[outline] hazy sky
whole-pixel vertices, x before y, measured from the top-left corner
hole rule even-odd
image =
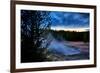
[[[89,28],[89,21],[90,23],[89,19],[89,15],[90,17],[89,13],[85,13],[71,12],[50,12],[51,19],[52,23],[51,27],[53,28],[57,27],[55,28],[59,27],[57,28]]]

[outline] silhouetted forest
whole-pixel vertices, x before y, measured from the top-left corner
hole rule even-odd
[[[47,34],[49,29],[50,29],[50,23],[51,25],[50,20],[49,12],[44,11],[40,11],[26,10],[21,10],[21,62],[40,62],[44,60],[45,56],[44,51],[47,49],[45,48],[47,47],[41,47],[42,42],[46,39],[43,37]],[[44,49],[42,48],[44,48],[46,49]]]
[[[78,41],[89,42],[89,31],[81,32],[70,31],[66,31],[60,30],[61,31],[52,30],[51,31],[53,34],[58,40],[63,39],[67,41]]]

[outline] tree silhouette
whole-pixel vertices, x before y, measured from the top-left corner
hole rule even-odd
[[[44,36],[45,38],[46,32],[47,34],[50,28],[51,21],[50,20],[49,12],[45,11],[41,11],[25,10],[21,10],[21,62],[37,62],[44,61],[45,57],[44,53],[43,55],[44,50],[46,50],[46,47],[41,48],[43,47],[41,47],[42,43],[45,39]]]

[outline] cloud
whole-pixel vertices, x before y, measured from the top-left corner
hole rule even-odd
[[[51,19],[52,25],[53,26],[58,26],[58,25],[62,26],[75,27],[89,27],[89,13],[83,13],[69,12],[50,12]]]

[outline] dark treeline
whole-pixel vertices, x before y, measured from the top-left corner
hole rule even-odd
[[[53,34],[58,40],[63,39],[67,40],[68,41],[78,41],[89,42],[89,31],[82,32],[68,31],[62,31],[64,30],[59,31],[51,30]]]

